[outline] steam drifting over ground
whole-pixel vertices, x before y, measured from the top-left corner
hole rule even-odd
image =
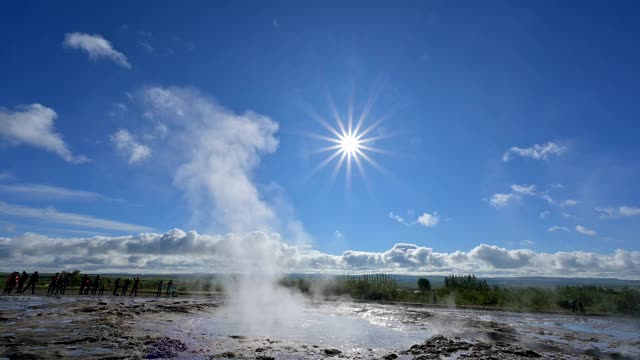
[[[144,233],[138,235],[114,237],[99,236],[87,238],[55,238],[29,233],[10,238],[0,238],[0,261],[3,265],[1,270],[6,271],[21,268],[28,264],[28,268],[58,270],[62,268],[79,268],[86,271],[177,272],[218,272],[252,274],[276,277],[283,272],[352,272],[383,271],[397,273],[432,273],[467,272],[482,275],[523,275],[611,277],[634,279],[640,278],[640,252],[617,250],[609,255],[578,251],[571,252],[541,253],[526,249],[510,250],[496,246],[481,244],[468,251],[458,251],[449,253],[437,252],[431,248],[408,244],[397,244],[385,252],[368,252],[349,250],[340,255],[328,254],[287,243],[277,233],[257,232],[242,234],[209,235],[175,229],[162,234]]]

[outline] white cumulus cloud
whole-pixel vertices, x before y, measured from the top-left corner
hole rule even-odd
[[[601,218],[612,218],[616,216],[616,209],[610,207],[606,208],[597,207],[594,210],[599,213]]]
[[[611,218],[617,218],[623,216],[627,217],[634,216],[640,216],[640,207],[630,206],[620,206],[616,208],[612,207],[601,208],[603,207],[596,207],[594,210],[600,214],[600,218],[604,219]]]
[[[126,129],[120,129],[110,136],[111,141],[119,152],[123,155],[128,158],[128,164],[136,164],[146,159],[151,156],[151,150],[149,147],[138,142],[136,138]]]
[[[66,161],[74,164],[83,163],[89,161],[88,157],[81,155],[75,156],[69,149],[59,133],[57,133],[54,127],[54,120],[58,117],[55,111],[40,104],[32,104],[20,106],[14,111],[0,108],[0,136],[8,141],[9,144],[16,145],[24,144],[43,149],[55,153]]]
[[[536,186],[534,185],[524,185],[512,184],[511,188],[514,193],[525,195],[535,195],[536,193]]]
[[[581,225],[577,225],[576,227],[576,231],[582,234],[589,236],[593,236],[597,235],[597,232],[595,230],[589,229]]]
[[[493,194],[489,201],[489,202],[492,206],[497,208],[504,207],[505,207],[519,198],[515,195],[510,193],[495,193],[497,194]]]
[[[413,210],[407,210],[408,219],[392,212],[388,212],[388,217],[393,220],[401,224],[409,226],[417,225],[421,225],[427,227],[434,227],[440,222],[440,218],[437,212],[434,210],[433,214],[426,212],[416,218]]]
[[[84,33],[73,32],[65,34],[63,45],[68,48],[84,50],[88,55],[91,60],[97,60],[102,58],[110,60],[119,65],[131,70],[131,66],[124,54],[114,49],[109,41],[105,39],[100,35],[96,34],[92,35]]]
[[[389,212],[388,215],[389,218],[392,219],[401,224],[406,224],[406,220],[402,217],[398,215],[393,213],[394,212]]]
[[[510,160],[515,156],[526,157],[538,160],[547,160],[549,157],[562,155],[567,149],[567,147],[558,144],[554,142],[549,142],[545,144],[535,144],[532,146],[527,148],[513,147],[503,154],[502,160],[506,162]]]
[[[436,211],[432,215],[426,212],[422,214],[422,215],[418,217],[417,222],[422,225],[428,227],[434,227],[439,223],[440,219]]]
[[[538,197],[552,204],[554,203],[553,199],[545,192],[538,191],[535,185],[527,185],[513,184],[511,187],[511,192],[507,193],[494,193],[489,200],[489,204],[494,207],[497,208],[505,207],[515,201],[521,200],[526,197]],[[541,219],[548,215],[546,211],[540,214]]]
[[[619,213],[624,216],[636,216],[640,215],[640,207],[625,206],[621,206],[620,208],[619,206]]]

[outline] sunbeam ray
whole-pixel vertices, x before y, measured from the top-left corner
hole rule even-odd
[[[311,175],[315,174],[315,173],[323,168],[328,164],[335,158],[341,154],[340,152],[336,152],[324,160],[319,164],[312,170]]]
[[[334,150],[337,150],[341,148],[341,146],[339,143],[338,145],[334,145],[325,147],[318,149],[310,151],[309,154],[315,154],[322,153]],[[335,152],[338,153],[340,152]]]
[[[332,172],[331,179],[332,184],[335,180],[343,162],[344,162],[346,155],[346,153],[344,152],[336,152],[336,154],[340,154],[341,155],[339,160],[334,168]]]

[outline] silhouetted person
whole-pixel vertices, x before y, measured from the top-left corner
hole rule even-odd
[[[432,300],[433,304],[437,304],[437,301],[436,294],[434,291]]]
[[[59,273],[57,273],[53,276],[52,276],[47,293],[47,295],[53,295],[54,292],[57,286],[58,279],[59,277]]]
[[[121,279],[119,278],[118,277],[115,281],[114,286],[113,295],[116,296],[118,295],[118,291],[120,287]]]
[[[139,277],[136,277],[134,280],[132,289],[130,295],[131,296],[135,293],[136,298],[137,297],[140,281]]]
[[[35,294],[35,287],[39,279],[39,276],[38,271],[35,271],[31,277],[30,277],[28,282],[26,286],[23,291],[23,293],[31,286],[32,295],[33,294]]]
[[[584,307],[581,301],[579,301],[578,303],[578,307],[581,314],[582,312],[584,315],[585,311]]]
[[[2,294],[3,294],[7,293],[10,286],[10,284],[14,275],[14,273],[10,273],[12,274],[9,274],[6,280],[4,289]]]
[[[65,279],[65,277],[64,272],[63,274],[59,276],[56,282],[55,290],[55,294],[53,295],[58,295],[58,293],[63,293],[63,287]]]
[[[99,287],[101,286],[101,278],[99,274],[94,278],[93,285],[91,295],[96,295],[97,292]]]
[[[68,276],[65,276],[62,285],[62,294],[65,295],[66,293],[67,288],[69,288],[71,284],[71,279],[70,275],[66,275]]]
[[[122,296],[126,296],[127,291],[131,283],[131,281],[128,277],[124,282],[122,289],[122,293],[121,294]]]
[[[8,276],[3,293],[11,294],[11,293],[18,283],[19,281],[19,273],[17,272],[13,272]]]
[[[163,282],[164,281],[160,280],[157,287],[157,292],[156,297],[160,297],[163,289]]]
[[[7,278],[5,283],[5,287],[4,287],[2,295],[3,294],[8,293],[9,287],[10,289],[10,284],[12,281],[14,274],[15,273],[10,273]]]
[[[85,289],[86,279],[89,276],[85,274],[86,275],[83,275],[80,281],[79,295],[83,295]]]
[[[18,285],[17,288],[16,293],[21,293],[24,291],[23,287],[27,280],[28,280],[29,276],[26,271],[23,270],[23,271],[19,279]]]
[[[105,288],[105,281],[101,281],[100,283],[100,287],[98,293],[99,296],[103,296]],[[107,282],[108,286],[110,287],[110,281]]]
[[[17,287],[20,281],[20,274],[19,272],[15,272],[15,273],[12,290]]]
[[[572,298],[571,302],[572,312],[577,312],[577,304],[576,300],[573,300]]]
[[[85,280],[85,284],[84,295],[89,295],[90,293],[92,282],[90,276],[87,275],[86,279]]]
[[[171,297],[173,294],[173,282],[174,281],[170,280],[167,285],[167,297]]]

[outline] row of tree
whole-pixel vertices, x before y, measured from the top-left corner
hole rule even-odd
[[[397,299],[399,291],[397,282],[394,277],[388,274],[380,273],[376,274],[354,275],[344,275],[338,276],[336,280],[335,291],[337,295],[348,295],[354,298],[369,300],[393,300]]]
[[[435,294],[438,304],[491,307],[526,310],[571,310],[571,300],[584,304],[588,312],[611,313],[640,314],[640,290],[626,286],[622,288],[607,288],[592,286],[523,287],[508,287],[490,286],[485,279],[478,278],[474,275],[461,275],[451,274],[445,277],[443,286],[434,287],[426,276],[417,279],[418,291],[408,288],[401,288],[393,275],[380,273],[378,274],[352,275],[339,275],[331,281],[308,278],[283,279],[282,285],[299,289],[304,293],[310,293],[313,288],[322,289],[314,295],[337,296],[344,295],[363,300],[432,303]],[[322,282],[321,286],[316,283]]]

